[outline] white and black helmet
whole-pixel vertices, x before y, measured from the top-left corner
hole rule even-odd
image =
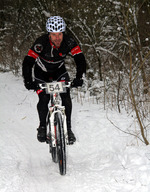
[[[49,32],[65,32],[66,28],[66,24],[62,17],[58,16],[52,16],[49,18],[48,19],[46,23],[46,30]]]

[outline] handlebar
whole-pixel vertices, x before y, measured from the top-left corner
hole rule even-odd
[[[62,82],[52,81],[54,82],[43,83],[39,84],[39,86],[41,89],[45,89],[47,94],[56,93],[65,93],[66,92],[66,88],[70,88],[71,86],[71,82]]]

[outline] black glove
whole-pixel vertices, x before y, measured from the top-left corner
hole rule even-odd
[[[75,78],[72,83],[72,87],[78,87],[83,85],[83,79]]]
[[[35,90],[36,89],[36,85],[35,82],[31,81],[33,82],[24,82],[26,89],[31,90]]]

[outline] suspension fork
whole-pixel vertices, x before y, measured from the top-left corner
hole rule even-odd
[[[57,110],[53,112],[52,113],[50,117],[51,132],[52,146],[52,147],[56,147],[57,142],[56,133],[56,126],[54,121],[55,119],[55,114],[57,113],[61,113],[63,124],[64,134],[65,138],[65,142],[66,144],[70,143],[68,141],[68,134],[67,129],[66,116],[64,112],[64,109],[63,111],[59,110]]]
[[[51,140],[52,144],[52,147],[56,147],[56,126],[54,121],[55,117],[55,113],[57,113],[57,111],[56,111],[52,112],[52,113],[50,117],[51,133],[51,137],[52,141]]]

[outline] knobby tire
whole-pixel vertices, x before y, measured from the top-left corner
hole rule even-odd
[[[65,175],[66,173],[66,148],[65,139],[63,125],[62,117],[60,113],[56,113],[55,117],[56,119],[56,128],[57,132],[56,130],[57,136],[57,148],[58,160],[60,173],[61,175]]]

